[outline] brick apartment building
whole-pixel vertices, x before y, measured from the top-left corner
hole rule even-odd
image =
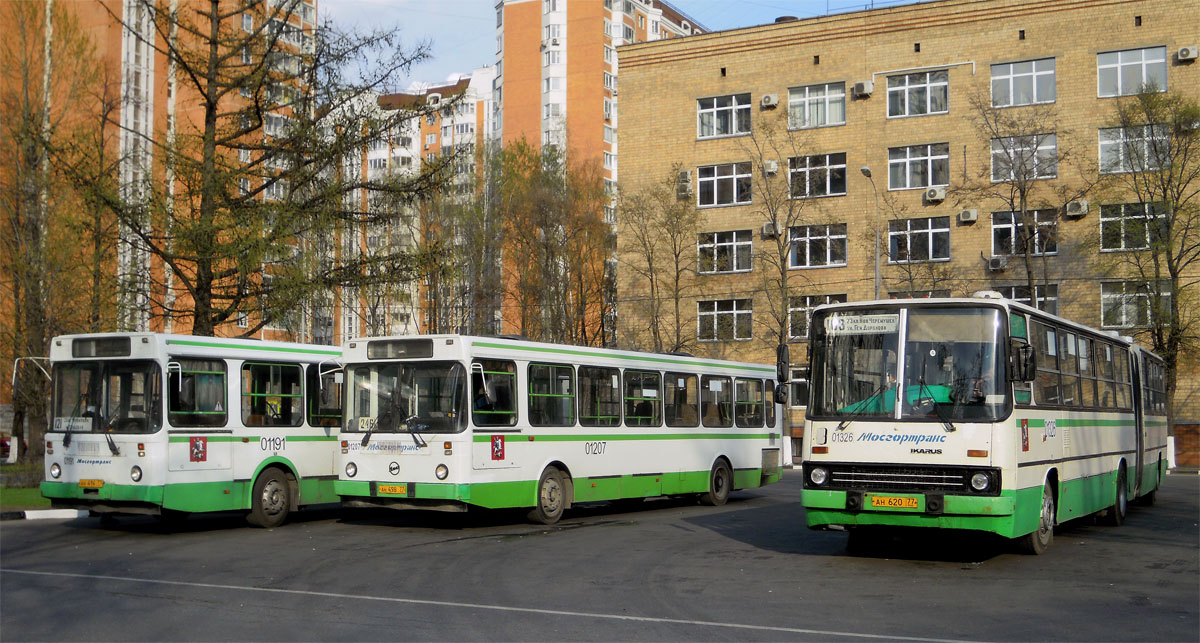
[[[776,336],[769,331],[764,258],[780,234],[788,248],[788,331],[794,378],[805,379],[807,315],[819,303],[889,297],[969,294],[986,288],[1028,303],[1031,294],[1018,241],[1020,222],[1001,201],[968,188],[1006,179],[1007,168],[993,166],[994,142],[977,123],[985,116],[1047,118],[1028,155],[1051,160],[1037,189],[1064,201],[1037,214],[1035,295],[1044,309],[1096,327],[1128,334],[1149,311],[1143,288],[1111,261],[1120,250],[1139,247],[1122,220],[1139,207],[1129,195],[1108,190],[1070,196],[1120,166],[1121,130],[1112,130],[1116,97],[1135,93],[1145,83],[1200,99],[1200,66],[1194,58],[1200,2],[1161,0],[947,0],[799,20],[785,17],[773,24],[620,47],[622,125],[619,131],[623,191],[633,192],[677,175],[679,196],[698,208],[697,257],[685,308],[698,352],[773,363]],[[1195,436],[1200,417],[1200,360],[1189,354],[1180,358],[1175,420],[1182,464],[1195,464]],[[635,337],[647,327],[644,285],[625,269],[618,276],[621,338]],[[794,216],[783,229],[763,226],[781,185]],[[618,231],[619,252],[629,250],[629,229]],[[875,244],[880,248],[880,285],[876,286]],[[792,397],[804,401],[806,386],[794,385]]]

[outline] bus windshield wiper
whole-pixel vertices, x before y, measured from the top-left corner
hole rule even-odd
[[[116,445],[114,440],[110,433],[104,433],[108,446],[112,455],[116,456],[120,455],[120,451]]]
[[[416,421],[418,416],[414,415],[407,418],[404,422],[407,431],[412,438],[415,445],[419,448],[423,448],[428,446],[426,441],[417,433],[415,429],[417,425]]]
[[[923,393],[928,393],[928,397],[933,408],[934,414],[943,426],[946,432],[953,432],[957,429],[952,422],[944,416],[936,400],[932,391],[925,382],[925,379],[922,374],[918,381],[919,386],[918,391],[918,397]]]
[[[840,421],[835,430],[839,431],[843,430],[854,420],[867,415],[866,406],[864,403],[860,408],[854,411],[844,419]],[[860,403],[865,402],[889,389],[891,383],[885,378],[884,382],[874,391],[863,399]],[[880,399],[879,404],[880,408],[880,412],[883,412],[883,400]]]

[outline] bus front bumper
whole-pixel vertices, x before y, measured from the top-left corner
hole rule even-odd
[[[801,502],[805,508],[807,527],[821,529],[838,526],[881,525],[981,530],[1006,535],[1014,534],[1015,493],[1006,489],[998,496],[984,496],[896,493],[884,493],[803,489]],[[888,498],[889,502],[916,506],[876,506],[873,497]]]

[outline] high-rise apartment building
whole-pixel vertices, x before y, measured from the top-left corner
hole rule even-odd
[[[798,20],[621,47],[620,99],[628,117],[619,131],[622,190],[636,190],[678,176],[677,198],[697,211],[696,258],[687,278],[685,329],[696,351],[773,363],[780,327],[785,328],[797,381],[793,398],[803,406],[808,317],[813,307],[828,302],[894,297],[955,295],[990,289],[1101,329],[1132,335],[1155,314],[1148,293],[1158,286],[1131,272],[1121,253],[1146,249],[1146,209],[1119,178],[1137,169],[1125,151],[1147,148],[1156,129],[1114,125],[1116,104],[1146,88],[1200,99],[1200,65],[1196,60],[1195,2],[1156,1],[1099,3],[1071,0],[946,0]],[[1176,433],[1184,438],[1200,423],[1200,359],[1181,354],[1175,404]],[[646,284],[632,271],[620,272],[621,337],[635,338],[650,326]],[[1030,224],[1000,192],[1022,179],[1038,204]],[[787,292],[778,291],[778,247],[785,248]],[[620,252],[632,249],[628,229],[617,233]],[[1184,284],[1200,278],[1193,263]],[[1005,136],[995,123],[1014,130],[1025,134]]]

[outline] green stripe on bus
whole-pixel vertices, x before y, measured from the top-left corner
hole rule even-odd
[[[188,443],[191,437],[207,437],[209,442],[240,442],[244,439],[252,441],[257,441],[266,436],[250,435],[205,435],[201,434],[196,436],[182,435],[172,435],[169,439],[169,443]],[[300,442],[337,442],[337,436],[314,435],[287,435],[283,436],[268,436],[271,437],[282,437],[289,441]]]
[[[772,434],[763,433],[747,434],[713,433],[709,434],[701,433],[628,434],[531,434],[519,433],[515,434],[507,433],[508,440],[518,442],[523,438],[527,441],[544,441],[558,442],[611,440],[616,441],[678,440],[742,439],[768,439]],[[478,443],[486,443],[491,441],[493,435],[476,433],[472,441]]]
[[[1069,419],[1064,418],[1055,420],[1056,426],[1072,428],[1081,427],[1130,427],[1134,426],[1134,421],[1132,418],[1111,420],[1103,419],[1087,419],[1083,418]],[[1039,418],[1027,418],[1028,426],[1032,428],[1041,428],[1045,426],[1045,419]],[[1014,425],[1019,428],[1023,419],[1017,418]]]
[[[774,374],[775,369],[771,367],[752,365],[746,366],[725,364],[709,362],[692,362],[679,359],[646,355],[638,355],[608,354],[576,349],[564,349],[514,344],[503,344],[481,341],[476,341],[471,345],[479,347],[566,355],[659,363],[691,366],[695,367],[699,366],[716,368],[760,371]]]
[[[322,349],[267,346],[248,344],[232,344],[217,342],[209,342],[190,340],[166,340],[168,345],[192,346],[210,348],[223,348],[243,350],[321,355],[340,356],[342,353],[340,349]]]

